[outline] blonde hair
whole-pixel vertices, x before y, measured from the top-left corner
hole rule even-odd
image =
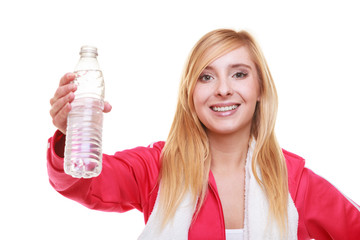
[[[174,215],[185,194],[190,191],[193,197],[193,203],[197,205],[197,214],[203,203],[208,189],[208,180],[211,159],[208,140],[204,127],[198,118],[194,107],[193,96],[194,89],[199,76],[206,66],[219,57],[242,46],[247,47],[257,70],[260,88],[260,100],[256,107],[252,122],[251,135],[257,140],[253,155],[252,170],[257,181],[262,187],[268,199],[270,211],[270,216],[274,218],[279,225],[282,232],[286,232],[288,191],[287,170],[283,155],[275,136],[274,132],[278,101],[276,90],[273,80],[264,57],[258,45],[252,36],[246,31],[235,32],[229,29],[219,29],[208,33],[199,40],[192,50],[185,65],[180,85],[177,107],[173,123],[167,140],[162,153],[160,176],[160,193],[159,204],[163,219],[163,224],[169,221]],[[256,169],[257,165],[261,175],[261,180]]]

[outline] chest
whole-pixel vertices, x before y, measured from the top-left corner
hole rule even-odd
[[[236,189],[225,188],[219,185],[227,184],[224,182],[215,182],[213,175],[211,175],[209,184],[208,193],[202,206],[198,214],[194,220],[189,230],[189,239],[205,240],[212,239],[218,239],[225,240],[225,228],[231,228],[227,225],[235,226],[232,228],[243,228],[244,218],[244,192],[244,183]],[[220,195],[219,188],[222,192]],[[234,214],[231,212],[237,212]],[[232,195],[232,197],[228,196]]]
[[[245,193],[244,174],[238,174],[236,175],[231,175],[225,178],[217,177],[215,176],[217,190],[219,197],[224,217],[225,227],[227,229],[241,229],[244,227],[244,223]]]

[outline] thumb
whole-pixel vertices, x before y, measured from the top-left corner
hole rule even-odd
[[[109,102],[105,101],[104,103],[104,107],[103,112],[106,113],[110,112],[112,108],[111,104]]]

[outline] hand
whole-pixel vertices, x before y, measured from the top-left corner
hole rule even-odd
[[[71,73],[66,73],[60,80],[59,86],[56,91],[54,95],[50,100],[51,107],[50,112],[54,126],[58,128],[63,134],[66,134],[67,122],[67,117],[71,109],[71,103],[75,97],[74,92],[76,91],[77,87],[75,84],[71,83],[75,78],[75,74]],[[107,102],[104,103],[104,108],[103,112],[107,113],[111,111],[112,106]]]

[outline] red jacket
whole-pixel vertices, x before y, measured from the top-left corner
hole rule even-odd
[[[59,193],[84,205],[89,208],[105,211],[122,212],[135,208],[143,212],[146,223],[150,215],[156,200],[158,190],[159,158],[165,142],[158,142],[148,147],[140,147],[115,153],[115,155],[103,155],[103,167],[102,172],[98,177],[89,179],[77,179],[65,174],[63,168],[64,135],[57,131],[54,136],[49,139],[49,146],[47,154],[48,164],[48,172],[51,184]],[[292,153],[283,150],[288,169],[289,191],[299,214],[298,239],[333,239],[360,240],[360,208],[328,182],[305,167],[304,159]],[[189,229],[189,240],[214,239],[225,240],[225,228],[222,208],[214,177],[210,171],[209,182],[209,192],[196,220]]]

